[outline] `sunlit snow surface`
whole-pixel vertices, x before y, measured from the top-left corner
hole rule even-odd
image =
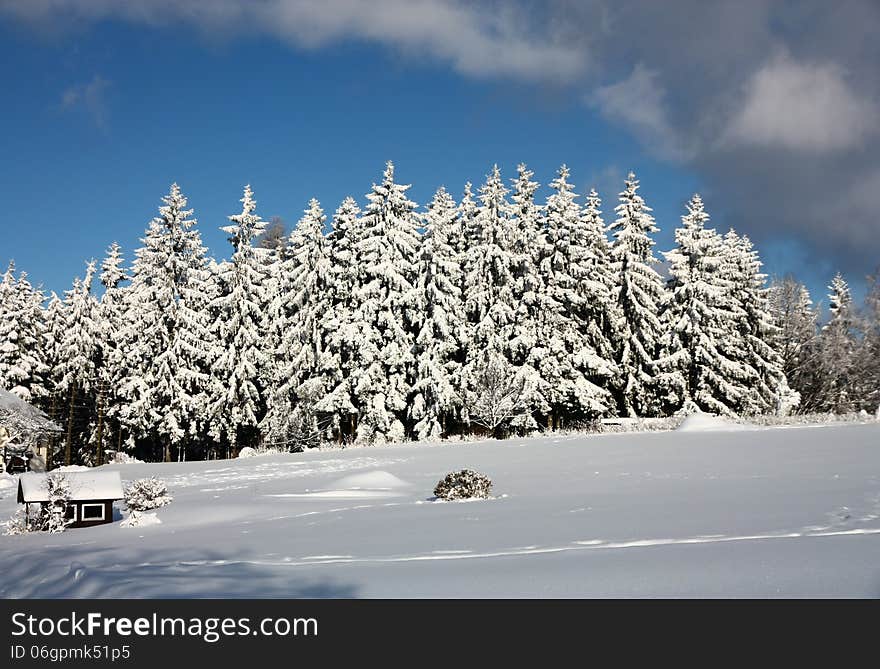
[[[437,445],[410,445],[190,463],[115,465],[125,481],[154,474],[166,480],[175,501],[156,512],[161,524],[123,529],[119,523],[70,531],[60,535],[0,536],[2,597],[444,597],[709,596],[880,596],[880,424],[817,427],[552,437]],[[432,487],[448,472],[464,468],[486,473],[494,482],[491,500],[435,502]],[[6,481],[0,487],[0,515],[7,518],[15,509],[15,488]]]

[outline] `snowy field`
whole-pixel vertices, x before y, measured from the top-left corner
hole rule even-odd
[[[162,524],[124,529],[117,523],[54,535],[0,536],[0,560],[5,567],[0,592],[4,598],[63,597],[477,597],[815,596],[880,597],[880,424],[767,429],[623,434],[354,449],[194,463],[114,465],[125,481],[154,474],[167,481],[175,502],[157,512]],[[494,499],[442,503],[431,499],[433,486],[448,471],[469,467],[491,476]],[[9,517],[16,507],[11,477],[0,482],[0,516]]]

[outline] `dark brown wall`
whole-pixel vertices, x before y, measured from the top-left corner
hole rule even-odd
[[[76,513],[77,521],[69,525],[72,528],[88,527],[112,522],[113,518],[113,500],[77,500],[69,503],[69,507],[76,507]],[[96,504],[100,503],[104,505],[104,520],[88,520],[84,521],[81,519],[82,513],[81,506],[87,504]]]

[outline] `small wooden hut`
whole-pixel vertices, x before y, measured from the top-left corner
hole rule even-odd
[[[22,504],[49,504],[47,484],[47,476],[63,476],[68,480],[70,487],[70,498],[65,515],[72,521],[70,527],[85,527],[113,522],[113,502],[124,498],[120,475],[118,471],[103,471],[87,470],[85,471],[68,471],[49,474],[30,472],[22,474],[19,478],[18,493],[18,502]]]

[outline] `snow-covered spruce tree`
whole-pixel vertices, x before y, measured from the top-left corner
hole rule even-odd
[[[447,424],[458,408],[459,398],[457,390],[458,370],[457,354],[462,344],[465,331],[465,319],[460,289],[461,273],[459,257],[450,240],[449,232],[456,230],[458,220],[456,203],[449,193],[442,187],[436,191],[425,215],[425,231],[422,237],[419,255],[416,291],[419,301],[419,315],[418,330],[415,340],[415,374],[409,411],[415,438],[421,440],[438,438],[446,432]]]
[[[532,180],[533,172],[521,163],[517,167],[517,177],[512,180],[511,202],[508,233],[514,283],[514,300],[518,303],[512,345],[515,357],[524,360],[536,340],[535,332],[537,316],[542,310],[540,298],[544,291],[543,278],[539,271],[539,264],[546,253],[544,231],[543,209],[535,201],[535,194],[539,186],[538,182]]]
[[[318,201],[313,198],[289,239],[283,271],[286,276],[285,314],[286,323],[280,345],[282,364],[281,382],[275,393],[269,400],[269,409],[264,420],[264,432],[271,443],[287,444],[294,424],[300,424],[305,420],[313,426],[307,433],[318,434],[317,415],[303,416],[302,409],[295,415],[294,410],[302,398],[304,407],[312,405],[326,394],[329,383],[323,373],[322,343],[319,325],[328,308],[327,283],[330,265],[326,240],[323,229],[326,218]],[[299,448],[295,443],[289,446]]]
[[[50,386],[54,389],[59,378],[59,356],[60,345],[66,326],[67,315],[65,303],[53,290],[50,294],[45,311],[46,337],[47,342],[46,351],[46,362],[51,371],[48,377]]]
[[[287,234],[282,244],[274,242],[266,247],[262,243],[262,236],[258,245],[262,250],[256,257],[259,263],[262,302],[261,309],[262,326],[260,332],[261,345],[265,358],[265,363],[256,382],[261,391],[265,406],[265,410],[259,424],[259,433],[265,445],[269,443],[269,427],[265,417],[269,414],[272,401],[284,380],[282,376],[287,360],[282,349],[282,342],[287,324],[287,304],[289,292],[289,278],[286,272]]]
[[[653,267],[657,262],[652,250],[654,243],[650,235],[658,230],[650,213],[650,209],[638,193],[639,182],[630,171],[615,210],[617,218],[609,227],[613,238],[610,254],[613,271],[616,277],[615,298],[618,308],[616,330],[619,334],[619,347],[616,357],[620,374],[617,391],[619,408],[625,416],[648,416],[658,414],[671,390],[663,387],[654,363],[658,358],[662,328],[658,318],[658,309],[664,293],[663,280]]]
[[[355,247],[355,260],[361,273],[361,281],[355,292],[354,322],[360,333],[360,344],[353,370],[351,384],[358,413],[356,440],[367,443],[402,441],[405,434],[404,422],[413,373],[414,359],[412,353],[417,312],[417,301],[414,288],[421,221],[415,210],[417,205],[405,196],[410,186],[394,183],[394,165],[389,160],[381,183],[373,185],[361,223],[361,236]]]
[[[456,221],[457,239],[450,238],[450,244],[456,242],[453,248],[457,253],[461,267],[459,287],[464,304],[468,291],[467,285],[468,275],[468,263],[473,261],[475,253],[474,249],[483,243],[482,233],[478,226],[477,220],[478,206],[474,199],[473,188],[471,182],[466,182],[461,199],[458,205]],[[459,352],[459,363],[464,363],[467,350],[464,346]],[[466,331],[464,339],[465,343],[469,338],[471,324],[468,320],[465,324]]]
[[[800,402],[797,393],[790,388],[784,373],[782,359],[776,348],[776,328],[769,306],[765,274],[761,271],[762,263],[749,238],[730,230],[724,237],[724,266],[731,282],[730,296],[737,318],[730,321],[736,324],[736,336],[727,337],[724,342],[730,347],[738,345],[738,361],[742,367],[735,376],[746,388],[736,409],[738,413],[746,415],[771,412],[786,413]]]
[[[474,215],[471,226],[470,241],[464,259],[465,278],[463,296],[469,323],[468,360],[472,351],[482,351],[494,342],[499,352],[506,352],[515,310],[513,302],[513,259],[509,247],[509,226],[508,219],[510,208],[506,198],[508,190],[504,187],[497,164],[488,176],[486,182],[480,189],[481,204]]]
[[[721,414],[735,414],[748,393],[748,385],[755,377],[754,371],[741,358],[746,357],[733,319],[740,313],[734,310],[734,284],[743,279],[732,274],[725,263],[727,250],[722,239],[714,229],[705,227],[710,218],[699,195],[694,195],[687,205],[687,212],[682,218],[682,225],[675,230],[676,248],[664,254],[669,264],[670,280],[660,319],[665,329],[664,342],[665,355],[656,365],[666,373],[670,391],[663,409],[674,412],[691,401],[704,411]],[[728,357],[726,343],[735,337],[741,354],[734,358]]]
[[[265,278],[263,257],[268,249],[253,247],[253,241],[265,231],[266,223],[255,213],[256,205],[251,187],[247,185],[243,192],[241,213],[229,216],[230,225],[219,228],[227,235],[233,250],[230,260],[218,264],[217,283],[219,293],[211,302],[210,340],[213,346],[210,366],[212,379],[210,406],[210,431],[212,438],[228,447],[255,446],[259,437],[257,426],[265,410],[265,401],[260,384],[268,359],[262,334],[265,330]]]
[[[829,320],[821,329],[821,365],[824,381],[823,388],[824,410],[836,413],[846,413],[854,410],[857,399],[854,395],[854,378],[856,374],[854,367],[856,346],[857,319],[849,287],[842,275],[838,272],[829,286]]]
[[[67,320],[60,344],[59,359],[61,375],[58,385],[59,389],[66,392],[75,386],[86,391],[90,390],[95,380],[95,365],[99,338],[97,304],[92,289],[96,264],[93,259],[87,265],[84,279],[75,278],[72,289],[68,290],[65,297]]]
[[[331,230],[326,240],[329,262],[326,295],[327,309],[319,321],[319,336],[324,345],[322,366],[326,374],[328,392],[316,402],[315,411],[330,418],[328,432],[341,444],[346,439],[354,439],[357,413],[352,382],[358,362],[359,338],[359,329],[355,320],[355,292],[360,284],[360,266],[355,262],[357,246],[360,239],[360,210],[353,197],[346,197],[333,215]]]
[[[67,315],[65,302],[54,291],[50,295],[44,314],[45,334],[44,361],[48,368],[46,379],[46,387],[49,392],[48,399],[45,405],[47,416],[57,424],[63,426],[65,422],[65,405],[63,393],[57,387],[63,370],[60,363],[61,345],[66,329]],[[49,437],[48,450],[46,461],[49,468],[59,464],[63,464],[55,447],[58,442],[58,436],[53,434]]]
[[[119,345],[119,335],[124,325],[124,308],[123,301],[124,289],[120,284],[130,278],[126,275],[120,244],[112,242],[101,265],[100,281],[104,288],[97,310],[97,344],[99,360],[97,374],[98,381],[101,385],[99,401],[103,403],[108,419],[116,425],[114,431],[106,430],[108,438],[115,437],[115,442],[108,440],[117,450],[121,445],[121,427],[118,420],[120,405],[119,387],[125,375],[125,356]],[[103,464],[104,438],[103,433],[97,451],[97,464]]]
[[[206,418],[211,376],[208,372],[210,344],[206,302],[211,293],[204,248],[191,209],[186,209],[187,201],[177,184],[173,184],[159,209],[159,215],[150,222],[141,248],[136,251],[131,283],[125,294],[125,325],[122,331],[122,346],[126,353],[127,375],[120,388],[126,402],[120,415],[131,438],[160,449],[164,459],[170,462],[174,448],[182,458],[186,447],[206,439]]]
[[[880,269],[878,272],[868,278],[868,288],[865,300],[865,311],[862,324],[863,334],[856,356],[855,367],[858,371],[857,382],[858,386],[856,394],[860,403],[860,407],[880,419]]]
[[[466,232],[463,218],[461,214],[460,204],[456,204],[451,218],[445,226],[445,233],[446,243],[449,247],[457,259],[461,258],[466,242]],[[447,194],[452,202],[456,202],[454,198],[447,190]],[[459,272],[458,277],[460,282],[462,279],[462,272]],[[460,284],[458,287],[460,292]]]
[[[0,384],[4,389],[8,389],[26,400],[28,394],[20,382],[21,374],[18,369],[19,354],[17,340],[19,314],[17,307],[17,301],[15,267],[15,262],[11,260],[0,282]]]
[[[581,321],[586,324],[588,341],[597,354],[612,366],[613,378],[607,381],[606,387],[613,387],[618,371],[614,361],[621,334],[615,330],[619,322],[616,289],[617,277],[612,266],[611,250],[601,209],[601,200],[595,189],[591,189],[583,210],[581,233],[584,257],[581,262],[585,272],[578,284],[582,312]]]
[[[818,317],[807,288],[789,275],[772,283],[768,295],[768,304],[775,327],[773,346],[781,358],[782,368],[790,387],[800,395],[800,402],[796,410],[802,412],[816,411],[818,361],[819,357]]]
[[[533,173],[523,164],[518,164],[516,178],[511,181],[513,185],[507,227],[511,272],[513,281],[511,298],[514,311],[508,344],[507,356],[519,370],[521,375],[529,377],[529,385],[534,394],[529,399],[531,414],[542,418],[549,428],[553,428],[554,418],[551,404],[548,400],[556,376],[551,364],[550,369],[543,363],[549,354],[543,346],[545,342],[538,333],[548,325],[545,321],[556,306],[549,300],[539,268],[542,259],[546,254],[543,213],[541,208],[535,201],[535,193],[539,184],[532,180]],[[546,378],[543,372],[550,372],[550,377]]]
[[[62,394],[66,415],[66,433],[64,451],[64,461],[66,465],[72,464],[78,446],[84,448],[84,441],[91,437],[90,428],[94,410],[94,392],[97,380],[96,366],[99,356],[100,335],[98,317],[98,304],[91,290],[97,263],[93,259],[87,265],[84,279],[75,278],[72,289],[66,292],[64,313],[66,317],[57,352],[59,379],[55,388]],[[86,423],[84,433],[75,431],[77,423],[82,427],[84,418]],[[83,453],[84,459],[91,460],[91,455]]]
[[[105,290],[114,291],[119,289],[121,283],[129,279],[124,268],[124,260],[121,247],[115,240],[108,248],[105,257],[100,266],[101,271],[99,279]]]
[[[450,245],[463,259],[471,247],[482,242],[482,237],[476,219],[478,208],[474,198],[472,184],[468,181],[464,187],[462,197],[458,206],[457,224],[458,235],[450,238]],[[464,280],[464,274],[461,279]]]
[[[558,426],[562,419],[587,420],[609,413],[613,407],[613,397],[602,385],[615,373],[610,348],[606,345],[602,352],[596,350],[597,338],[602,339],[601,325],[596,322],[596,316],[606,307],[598,302],[610,300],[609,287],[603,277],[596,272],[596,259],[573,185],[568,182],[569,170],[564,164],[550,185],[553,191],[547,200],[545,218],[544,254],[540,268],[542,277],[541,310],[535,315],[537,342],[532,359],[545,385],[544,395],[551,407],[547,427]]]
[[[42,303],[45,297],[42,291],[32,287],[24,271],[16,279],[14,262],[10,263],[0,282],[0,387],[9,390],[23,399],[34,402],[44,400],[47,394],[47,377],[49,368],[46,362],[47,355],[46,326]]]
[[[23,306],[20,323],[21,327],[18,341],[22,355],[21,364],[27,373],[27,386],[32,402],[46,405],[50,389],[49,377],[51,371],[48,365],[48,345],[47,336],[48,330],[44,305],[46,296],[41,287],[34,288],[29,281],[26,273],[22,272],[18,282],[20,301]]]
[[[476,382],[485,365],[484,354],[494,359],[500,356],[510,362],[511,342],[516,311],[514,281],[515,261],[510,247],[511,227],[510,221],[511,207],[506,197],[508,192],[503,183],[497,164],[480,189],[480,204],[473,216],[468,247],[463,259],[464,273],[463,303],[468,322],[462,378],[463,391],[468,391],[467,384]],[[533,393],[536,389],[525,382],[525,375],[531,383],[532,375],[524,374],[523,367],[510,364],[507,370],[519,378],[521,386]],[[529,412],[519,412],[516,417],[519,427],[530,429],[535,427],[534,419]],[[468,405],[464,405],[463,420],[469,422]]]

